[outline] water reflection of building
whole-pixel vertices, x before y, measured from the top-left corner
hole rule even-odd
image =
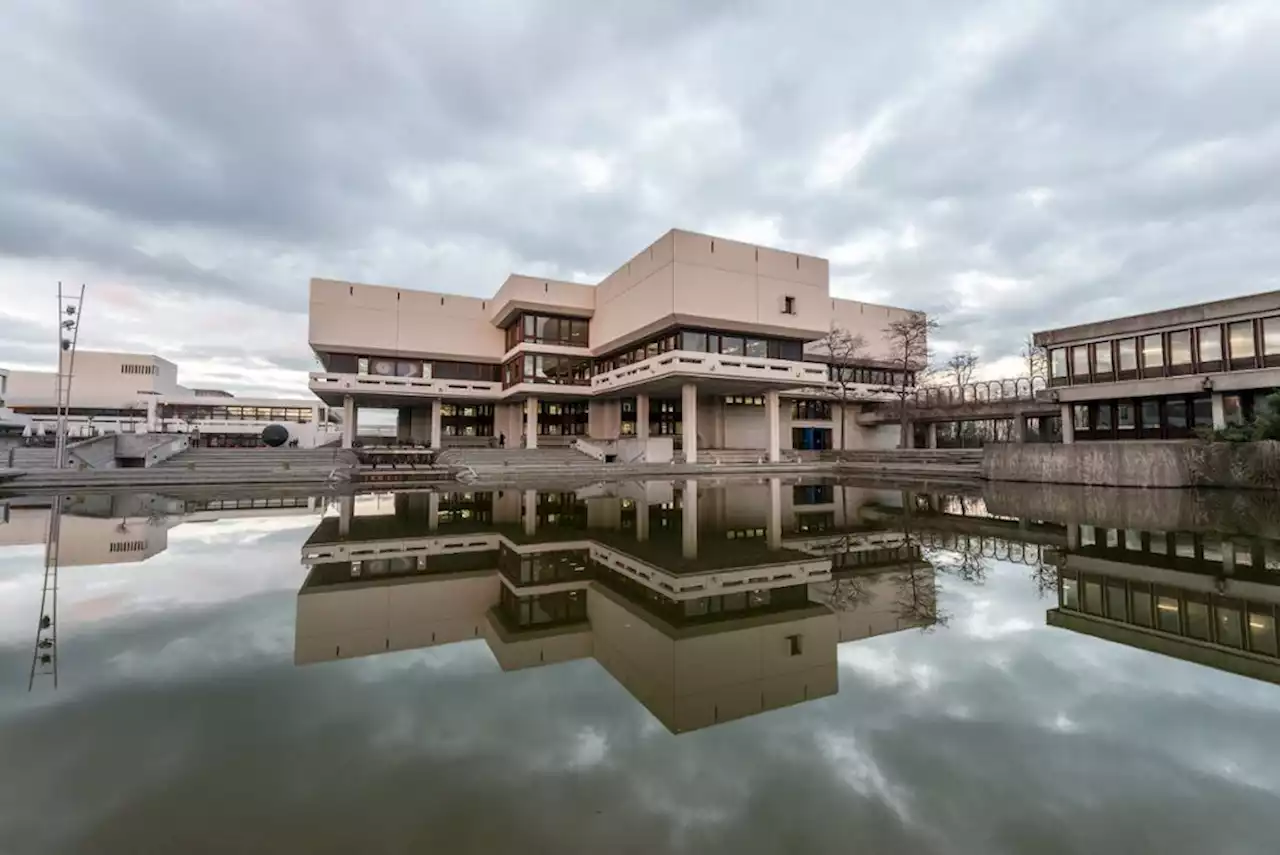
[[[306,496],[283,496],[206,500],[181,499],[154,494],[96,494],[57,499],[62,511],[58,528],[59,564],[64,567],[130,563],[140,563],[164,552],[168,547],[169,530],[179,525],[239,517],[256,518],[273,515],[294,515],[318,512],[317,499]],[[52,498],[10,500],[6,522],[0,523],[0,547],[45,544],[48,538]]]
[[[1081,525],[1071,527],[1069,549],[1057,555],[1059,607],[1048,612],[1047,620],[1050,625],[1247,676],[1280,684],[1280,640],[1277,636],[1277,606],[1280,602],[1280,541],[1189,532],[1142,531]]]
[[[311,571],[298,596],[296,661],[300,664],[484,638],[502,668],[512,670],[592,657],[673,731],[681,732],[836,693],[836,644],[930,623],[931,609],[913,609],[900,591],[908,585],[927,599],[934,589],[931,570],[903,538],[860,519],[859,507],[885,494],[825,485],[784,485],[775,480],[723,489],[687,482],[615,485],[577,493],[498,492],[397,494],[378,514],[364,515],[353,500],[343,500],[340,515],[324,519],[302,551]]]

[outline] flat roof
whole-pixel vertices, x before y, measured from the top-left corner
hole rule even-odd
[[[1208,323],[1280,311],[1280,291],[1271,291],[1246,296],[1206,302],[1066,327],[1034,332],[1034,340],[1038,345],[1053,346],[1083,340],[1135,334],[1149,330]]]

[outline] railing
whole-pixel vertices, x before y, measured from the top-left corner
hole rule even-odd
[[[572,448],[601,462],[604,462],[606,458],[606,452],[600,447],[594,443],[581,439],[575,439],[571,444]]]
[[[925,387],[916,390],[907,400],[908,405],[919,408],[976,408],[984,404],[1009,401],[1036,401],[1036,393],[1047,389],[1043,378],[1037,377],[1032,379],[1022,378],[974,382],[960,386],[947,386]]]
[[[591,383],[593,390],[616,388],[667,376],[684,374],[770,381],[785,384],[826,386],[828,369],[825,364],[707,353],[695,351],[670,351],[594,376]]]
[[[309,375],[309,387],[316,392],[361,392],[406,395],[440,396],[496,399],[502,397],[502,387],[500,382],[435,379],[412,377],[388,377],[373,375],[314,372]]]
[[[934,531],[920,531],[918,535],[919,543],[928,548],[964,552],[985,558],[1035,566],[1043,561],[1042,547],[1036,543],[1014,541],[994,536]]]

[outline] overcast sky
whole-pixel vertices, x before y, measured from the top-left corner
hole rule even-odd
[[[1029,330],[1280,287],[1280,4],[1272,0],[925,2],[616,2],[589,0],[466,2],[8,0],[0,33],[0,58],[9,84],[0,89],[0,366],[46,367],[53,361],[53,290],[58,280],[90,285],[82,345],[153,351],[182,364],[182,380],[248,392],[305,393],[307,280],[314,275],[488,296],[512,270],[593,282],[675,225],[827,256],[836,295],[928,310],[945,323],[940,348],[973,347],[990,363],[1014,355]]]

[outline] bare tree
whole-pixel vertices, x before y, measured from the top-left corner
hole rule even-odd
[[[859,391],[855,382],[855,369],[864,356],[865,342],[862,336],[853,334],[842,328],[834,326],[819,343],[819,347],[831,366],[829,393],[838,402],[840,414],[840,428],[839,449],[844,450],[846,446],[847,407],[850,400],[859,396]]]
[[[1046,349],[1035,342],[1033,336],[1028,335],[1024,341],[1020,354],[1024,361],[1026,375],[1029,380],[1033,380],[1037,378],[1047,379],[1048,358]]]
[[[914,312],[901,319],[890,322],[883,331],[890,356],[889,363],[893,369],[893,384],[885,390],[897,397],[900,429],[899,447],[906,448],[909,444],[908,398],[914,394],[916,384],[920,383],[929,370],[932,360],[928,339],[939,327],[938,323],[923,313]]]
[[[949,358],[944,365],[947,378],[961,391],[971,382],[980,360],[979,356],[974,351],[962,351]]]

